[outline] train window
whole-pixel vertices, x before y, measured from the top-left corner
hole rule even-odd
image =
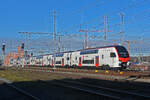
[[[121,46],[117,46],[116,48],[118,52],[119,57],[121,57],[125,58],[129,57],[128,51],[127,51],[125,47]]]
[[[61,57],[65,54],[62,53],[59,53],[59,54],[54,55],[57,57]]]
[[[56,64],[61,64],[61,61],[56,61],[55,65]]]
[[[77,60],[77,56],[75,59]]]
[[[102,55],[102,59],[104,59],[104,55]]]
[[[81,51],[80,54],[80,55],[89,54],[97,54],[98,52],[98,50],[83,50],[85,51]]]
[[[67,57],[67,60],[69,60],[69,57]]]
[[[85,64],[94,64],[94,60],[83,60],[82,63]]]
[[[116,54],[113,52],[111,52],[110,55],[110,57],[116,57]]]

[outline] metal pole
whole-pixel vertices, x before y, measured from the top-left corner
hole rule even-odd
[[[54,37],[53,35],[54,39],[54,69],[56,69],[55,63],[56,57],[56,11],[54,11],[54,35],[53,33]]]
[[[130,41],[128,41],[128,51],[130,55]]]
[[[104,19],[104,45],[106,44],[107,34],[106,36],[107,32],[107,16],[105,14]]]
[[[124,36],[124,16],[121,12],[120,14],[121,18],[121,32],[120,32],[122,35],[122,40],[121,38],[122,44],[123,46]]]
[[[107,28],[107,16],[105,14],[104,19],[104,39],[106,42],[106,38]]]
[[[5,51],[5,43],[2,43],[2,66],[4,63]]]
[[[64,51],[64,43],[62,41],[62,51]]]
[[[87,32],[85,30],[85,49],[88,48],[88,44],[87,37]]]
[[[60,48],[61,36],[59,34],[59,41],[58,48],[58,52],[60,52]]]
[[[28,33],[25,33],[25,43],[26,47],[25,51],[29,50],[28,49],[28,42],[27,44],[28,40]]]

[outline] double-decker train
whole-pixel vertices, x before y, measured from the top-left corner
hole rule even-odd
[[[129,54],[125,47],[123,46],[118,45],[114,46],[106,46],[94,48],[91,48],[80,50],[75,51],[61,52],[53,54],[49,54],[37,56],[32,56],[27,59],[23,59],[20,61],[20,65],[38,66],[45,66],[52,67],[56,66],[57,67],[65,67],[82,68],[86,68],[103,69],[126,69],[130,64],[130,59]],[[55,65],[54,63],[55,61]]]

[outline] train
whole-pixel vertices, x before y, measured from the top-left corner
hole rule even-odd
[[[36,56],[31,56],[27,58],[26,57],[21,59],[18,63],[19,66],[19,64],[23,66],[27,65],[30,66],[45,66],[52,67],[77,68],[97,69],[120,69],[118,70],[126,69],[130,64],[130,57],[128,52],[124,46],[118,45],[112,46],[107,46],[92,48],[83,49],[74,51],[61,52],[57,53],[48,54]]]

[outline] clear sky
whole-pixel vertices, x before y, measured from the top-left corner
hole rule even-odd
[[[107,15],[108,19],[109,30],[113,31],[108,33],[107,34],[108,38],[114,38],[118,37],[119,40],[121,37],[117,35],[114,35],[120,32],[120,25],[119,25],[121,21],[120,14],[121,12],[124,16],[124,23],[125,39],[127,40],[132,39],[137,40],[141,39],[138,37],[143,36],[145,40],[149,40],[150,34],[149,35],[150,30],[149,25],[150,27],[150,0],[0,0],[0,41],[2,37],[3,38],[4,38],[6,42],[8,38],[10,40],[12,37],[14,41],[17,37],[23,39],[24,37],[17,32],[53,32],[53,13],[55,9],[57,13],[57,32],[64,34],[69,33],[67,34],[78,33],[79,35],[80,24],[82,29],[95,30],[95,29],[100,30],[104,30],[104,15]],[[101,33],[96,33],[97,37],[98,35],[102,36],[105,34]],[[95,35],[95,33],[88,33],[88,35]],[[14,42],[14,43],[16,47],[16,42]]]
[[[150,0],[0,0],[0,37],[18,37],[18,32],[20,31],[47,32],[52,32],[53,30],[53,25],[52,27],[53,19],[53,10],[57,10],[57,31],[62,32],[66,31],[71,33],[78,32],[79,28],[79,24],[86,22],[89,24],[81,26],[87,28],[92,29],[92,27],[96,27],[98,29],[103,29],[103,25],[98,25],[102,23],[103,23],[103,18],[104,14],[109,16],[109,22],[110,26],[114,24],[116,24],[120,22],[120,17],[119,13],[121,13],[122,12],[125,16],[125,28],[126,34],[130,34],[136,35],[134,34],[139,34],[144,30],[149,31],[150,8],[149,3],[150,5]],[[120,30],[119,29],[117,25],[110,29],[115,32]],[[92,22],[90,24],[90,21],[94,21]],[[146,32],[144,33],[148,35]]]

